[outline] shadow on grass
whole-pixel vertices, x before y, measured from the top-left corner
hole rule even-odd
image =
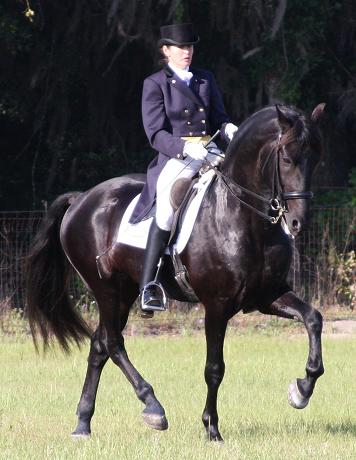
[[[276,424],[269,424],[258,422],[248,423],[244,426],[238,426],[228,430],[230,432],[228,437],[235,437],[237,438],[242,436],[246,437],[263,436],[281,436],[290,435],[294,437],[300,435],[300,436],[311,435],[319,435],[323,433],[336,436],[341,435],[349,435],[355,437],[356,435],[356,423],[350,420],[335,423],[335,424],[316,421],[298,421],[294,423],[292,422]]]

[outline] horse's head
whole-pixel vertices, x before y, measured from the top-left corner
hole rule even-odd
[[[272,223],[277,223],[283,215],[290,231],[294,236],[301,232],[308,222],[310,202],[312,195],[310,191],[312,174],[322,154],[322,145],[319,124],[325,104],[319,104],[314,110],[310,118],[293,108],[285,106],[273,106],[267,107],[255,113],[242,124],[227,151],[221,176],[224,183],[229,188],[231,193],[238,192],[235,196],[245,209],[249,209]]]
[[[326,104],[319,104],[314,110],[310,118],[292,109],[276,106],[277,119],[279,131],[277,140],[274,175],[274,192],[281,205],[286,209],[285,216],[286,222],[290,232],[295,236],[301,232],[308,225],[310,202],[312,197],[311,186],[311,180],[313,172],[322,155],[322,146],[321,137],[318,125]]]

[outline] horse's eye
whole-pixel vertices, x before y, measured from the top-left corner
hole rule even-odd
[[[283,156],[282,159],[284,163],[290,165],[292,163],[291,159],[287,156]]]

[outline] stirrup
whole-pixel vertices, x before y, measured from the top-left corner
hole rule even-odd
[[[163,288],[161,284],[155,281],[151,281],[145,285],[141,293],[140,298],[140,307],[143,312],[165,311],[167,309],[166,304],[166,296]]]

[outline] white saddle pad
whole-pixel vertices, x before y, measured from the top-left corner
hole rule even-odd
[[[127,208],[123,216],[116,240],[117,242],[140,248],[145,249],[147,244],[147,239],[149,230],[153,217],[134,224],[130,224],[129,220],[140,195],[137,195],[131,202]],[[206,190],[215,175],[214,170],[210,170],[202,175],[198,182],[193,186],[198,190],[196,195],[188,207],[181,230],[178,236],[176,244],[178,253],[181,253],[185,247],[189,239],[201,204]]]

